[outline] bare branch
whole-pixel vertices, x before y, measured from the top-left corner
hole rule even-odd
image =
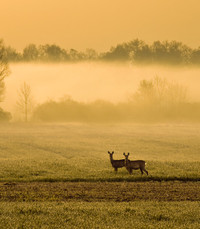
[[[31,87],[27,84],[24,82],[24,84],[23,84],[18,92],[18,96],[19,96],[17,103],[17,107],[20,112],[24,115],[24,118],[26,122],[28,121],[28,117],[29,117],[33,109],[33,100],[31,92]]]

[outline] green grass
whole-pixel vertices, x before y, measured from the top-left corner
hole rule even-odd
[[[138,180],[188,180],[195,181],[200,180],[200,148],[199,144],[200,140],[200,125],[186,124],[118,124],[114,125],[110,124],[87,124],[27,124],[21,125],[17,124],[3,125],[0,130],[0,181],[94,181],[120,181],[125,180],[129,181]],[[139,171],[134,171],[133,175],[129,175],[124,167],[116,174],[110,164],[108,151],[115,151],[114,158],[119,159],[123,158],[123,152],[130,152],[130,159],[142,159],[147,161],[146,167],[149,172],[149,176],[141,176]]]
[[[200,202],[151,202],[137,201],[135,202],[126,203],[108,202],[109,203],[101,202],[90,203],[84,202],[71,202],[67,203],[59,202],[46,202],[42,203],[38,202],[32,203],[0,203],[0,224],[2,229],[7,228],[61,228],[119,228],[182,228],[199,228],[200,220],[199,216],[200,210]]]
[[[38,181],[87,181],[91,182],[102,181],[144,181],[148,180],[167,181],[171,180],[200,181],[200,145],[200,125],[186,124],[114,124],[89,125],[85,124],[10,124],[1,126],[0,131],[0,181],[7,182],[13,181],[17,182],[22,181],[29,182]],[[68,202],[62,202],[60,189],[54,189],[59,198],[56,199],[51,189],[48,194],[51,202],[45,201],[37,202],[37,198],[31,202],[31,197],[34,193],[28,192],[27,187],[19,193],[18,202],[9,202],[11,198],[6,202],[0,202],[0,222],[1,228],[78,228],[161,228],[199,228],[200,222],[199,216],[200,212],[200,203],[195,201],[166,202],[160,201],[143,201],[119,202],[111,200],[106,202],[97,198],[98,202],[88,202],[78,199]],[[130,152],[130,159],[142,159],[147,161],[147,168],[150,176],[141,176],[139,171],[134,171],[134,175],[129,175],[124,167],[116,175],[110,164],[108,151],[115,151],[114,158],[119,159],[123,158],[123,152]],[[1,183],[1,190],[9,193],[2,193],[12,198],[22,184]],[[182,182],[166,182],[170,190],[177,192],[176,185]],[[28,183],[34,186],[35,193],[42,198],[42,192],[37,193],[38,183]],[[196,195],[193,190],[188,183],[187,190],[192,195]],[[131,188],[128,195],[137,195]],[[19,199],[27,194],[27,202],[22,202],[25,198]],[[150,185],[156,182],[145,182],[144,184]],[[166,189],[165,195],[170,195],[170,191]],[[57,187],[59,183],[48,183]],[[150,191],[157,193],[153,186]],[[157,182],[162,186],[165,182]],[[41,188],[45,183],[40,183]],[[69,186],[70,192],[74,191]],[[199,183],[195,182],[195,188]],[[92,201],[89,197],[86,201]],[[66,187],[61,190],[65,192]],[[65,182],[61,185],[68,185]],[[109,184],[113,190],[113,185]],[[133,185],[137,183],[127,183]],[[178,189],[182,192],[182,188]]]

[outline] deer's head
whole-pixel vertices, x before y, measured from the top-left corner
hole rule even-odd
[[[109,150],[108,153],[108,154],[112,156],[114,153],[114,151],[112,151],[112,154]]]
[[[129,155],[130,155],[129,151],[126,156],[125,152],[124,151],[123,155],[125,156],[125,165],[127,165]]]

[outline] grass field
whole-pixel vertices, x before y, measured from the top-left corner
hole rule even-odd
[[[61,202],[29,203],[10,203],[4,202],[0,203],[0,220],[2,229],[7,228],[82,228],[98,228],[102,229],[107,228],[129,228],[127,229],[136,228],[166,228],[164,229],[173,228],[199,228],[200,220],[199,216],[200,210],[200,202],[151,202],[137,201],[127,203],[105,202],[86,203],[86,202],[73,202],[65,203]]]
[[[126,228],[198,228],[200,223],[199,219],[200,209],[200,144],[200,125],[188,124],[53,124],[10,124],[1,126],[0,133],[0,222],[1,228],[117,228],[121,225]],[[133,175],[129,175],[125,168],[119,169],[118,173],[114,172],[109,160],[108,150],[115,151],[114,158],[118,159],[123,158],[123,152],[130,152],[130,159],[142,159],[147,161],[146,167],[149,172],[149,176],[141,176],[139,171],[134,171]]]
[[[153,180],[200,180],[200,144],[200,125],[162,124],[164,125],[127,125],[108,125],[66,124],[34,125],[17,125],[12,124],[0,128],[0,181],[74,181],[78,180],[93,181],[99,181],[144,180],[148,179]],[[142,178],[139,171],[134,171],[134,175],[130,176],[124,167],[116,174],[114,173],[109,160],[108,150],[115,151],[114,158],[124,158],[123,152],[130,152],[130,159],[141,159],[146,160],[149,173],[149,177],[144,175]]]

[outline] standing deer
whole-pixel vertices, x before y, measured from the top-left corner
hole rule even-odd
[[[111,154],[108,150],[108,154],[110,155],[110,161],[112,165],[112,166],[117,173],[118,168],[121,168],[125,166],[125,159],[118,160],[114,160],[113,158],[114,150]]]
[[[129,153],[126,155],[125,153],[123,154],[125,157],[125,166],[127,170],[131,175],[132,173],[133,168],[135,170],[140,169],[142,175],[143,175],[143,171],[145,171],[145,172],[148,176],[148,172],[145,168],[145,163],[147,163],[143,160],[137,160],[131,161],[128,159]]]

